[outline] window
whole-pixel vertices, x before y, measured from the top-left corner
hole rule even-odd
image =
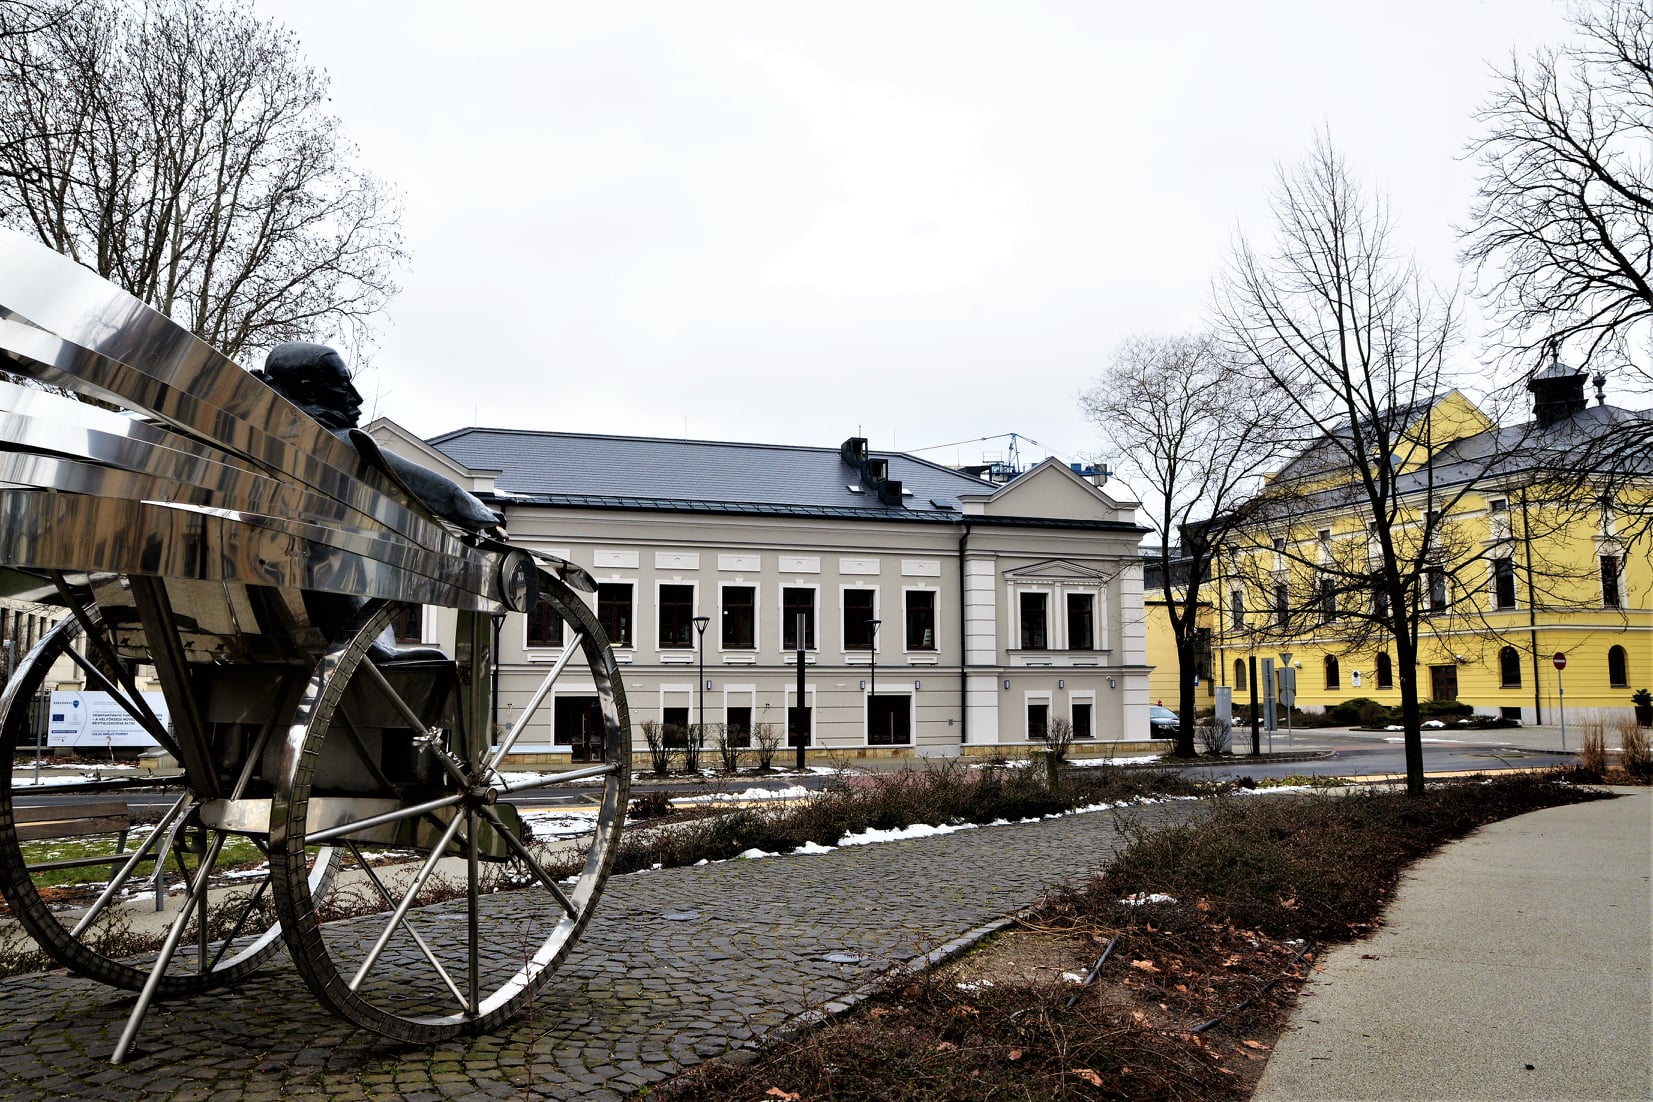
[[[1328,690],[1335,690],[1340,689],[1341,685],[1339,660],[1334,656],[1327,655],[1324,660],[1324,687]]]
[[[632,630],[633,621],[632,608],[633,587],[631,583],[599,583],[597,604],[598,620],[613,647],[633,647]]]
[[[1607,658],[1608,672],[1610,685],[1615,688],[1628,688],[1627,661],[1625,648],[1617,644],[1609,648]]]
[[[1515,572],[1512,559],[1505,557],[1493,559],[1492,570],[1495,609],[1503,610],[1514,609],[1516,605],[1516,595]]]
[[[1499,498],[1494,498],[1489,501],[1489,511],[1494,514],[1507,513],[1507,499]]]
[[[752,720],[753,709],[748,706],[727,706],[725,716],[724,737],[730,746],[745,747],[751,746]]]
[[[932,651],[936,649],[935,614],[935,590],[910,590],[905,595],[905,645],[908,650]]]
[[[1047,700],[1037,702],[1029,702],[1027,706],[1027,738],[1032,739],[1047,739],[1049,712],[1049,704]]]
[[[1374,574],[1372,578],[1372,605],[1374,617],[1381,622],[1387,620],[1389,612],[1389,594],[1381,574]]]
[[[422,628],[423,606],[415,604],[400,604],[391,622],[396,644],[419,644],[422,640]],[[26,644],[32,646],[32,640],[25,640]],[[29,616],[31,628],[34,618]]]
[[[843,622],[844,644],[846,650],[873,650],[875,631],[871,622],[876,616],[876,591],[871,589],[849,589],[843,591]]]
[[[1274,537],[1272,541],[1273,552],[1277,555],[1284,555],[1286,548],[1286,540],[1281,537]]]
[[[1023,650],[1047,650],[1047,616],[1046,593],[1022,593],[1019,598],[1020,618],[1020,645]]]
[[[1068,628],[1068,650],[1095,650],[1096,640],[1094,618],[1094,597],[1089,594],[1068,594],[1066,599]]]
[[[1520,654],[1514,647],[1506,646],[1499,651],[1499,664],[1502,688],[1520,688],[1522,683]]]
[[[1247,665],[1245,659],[1236,659],[1234,663],[1234,686],[1236,690],[1242,692],[1247,691],[1248,687]]]
[[[1242,589],[1236,588],[1230,591],[1230,612],[1231,628],[1235,630],[1243,630],[1245,626],[1244,593]]]
[[[1431,611],[1442,611],[1448,607],[1448,591],[1447,576],[1444,568],[1436,566],[1428,568],[1427,577],[1429,592],[1429,603]]]
[[[1318,542],[1323,549],[1329,548],[1331,541],[1331,529],[1327,528],[1318,530],[1317,535]]]
[[[723,649],[747,650],[755,648],[756,600],[756,589],[749,586],[726,586],[721,589],[721,617],[720,642]]]
[[[693,623],[695,590],[693,585],[683,584],[662,584],[659,588],[658,643],[661,649],[677,649],[690,648],[695,645],[695,631]]]
[[[1602,602],[1604,607],[1613,608],[1621,607],[1619,575],[1619,558],[1615,555],[1601,555],[1600,560],[1600,567],[1602,591]]]
[[[556,613],[548,601],[539,600],[527,616],[526,643],[527,647],[561,647],[563,643],[563,621]]]
[[[1274,609],[1277,626],[1287,626],[1289,619],[1289,584],[1283,581],[1274,583]]]
[[[1393,678],[1392,661],[1387,652],[1380,652],[1375,656],[1376,680],[1376,688],[1381,689],[1393,689]]]
[[[689,731],[689,707],[666,706],[662,710],[662,735],[666,746],[681,747],[686,745]]]
[[[815,592],[814,588],[794,587],[783,587],[781,592],[782,614],[782,634],[783,648],[789,651],[800,650],[798,635],[798,617],[803,616],[803,637],[801,649],[810,650],[815,648]]]
[[[1094,737],[1093,720],[1093,703],[1088,700],[1083,701],[1075,700],[1071,702],[1071,722],[1073,737],[1077,739],[1088,739]]]
[[[1322,623],[1330,622],[1336,619],[1337,611],[1335,582],[1330,578],[1322,577],[1319,582],[1318,602],[1320,619]]]

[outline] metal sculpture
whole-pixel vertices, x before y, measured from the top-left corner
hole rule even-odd
[[[619,841],[629,778],[630,731],[623,689],[608,641],[580,594],[596,587],[577,565],[505,542],[499,516],[447,479],[384,453],[355,426],[360,405],[341,360],[322,345],[283,345],[258,374],[244,371],[158,313],[71,261],[13,232],[0,230],[0,369],[36,385],[0,380],[0,595],[60,603],[70,615],[20,662],[0,701],[0,887],[10,913],[53,959],[80,974],[140,993],[112,1059],[126,1059],[152,1000],[240,982],[285,943],[306,985],[341,1018],[405,1041],[426,1042],[485,1031],[522,1012],[590,919]],[[169,764],[152,776],[41,787],[29,707],[63,665],[150,735]],[[562,773],[507,775],[502,768],[560,680],[597,700],[605,735],[602,760]],[[505,612],[539,612],[563,622],[564,650],[506,731],[496,723],[497,629]],[[518,798],[570,780],[602,787],[568,880],[524,826]],[[108,934],[139,895],[175,912],[159,948],[132,957],[112,948]],[[442,627],[437,645],[398,650],[381,640],[398,615],[422,605]],[[112,820],[79,814],[88,799],[131,809],[133,843],[114,845]],[[141,683],[159,686],[168,720],[144,698]],[[51,852],[67,836],[76,853]]]

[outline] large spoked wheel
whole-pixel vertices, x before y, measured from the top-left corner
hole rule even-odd
[[[177,950],[154,987],[157,995],[184,995],[239,981],[281,947],[264,840],[205,828],[196,820],[199,792],[177,768],[150,776],[133,776],[139,769],[82,768],[85,779],[41,756],[47,679],[59,662],[71,662],[88,689],[108,692],[115,706],[142,725],[157,725],[154,713],[114,669],[118,663],[95,606],[82,611],[90,634],[74,619],[65,620],[27,655],[0,698],[0,884],[11,920],[27,932],[52,959],[77,973],[119,988],[142,990],[149,981],[164,933],[182,920]],[[327,860],[315,862],[318,892],[324,884]]]
[[[289,734],[271,820],[272,861],[282,927],[297,968],[321,1002],[342,1018],[396,1039],[421,1043],[486,1031],[524,1011],[590,921],[619,842],[629,784],[630,736],[624,693],[607,640],[583,601],[553,576],[541,576],[542,597],[564,624],[565,649],[503,738],[474,737],[477,720],[467,732],[463,698],[492,681],[492,669],[412,660],[404,664],[373,645],[396,611],[388,604],[370,603],[314,672]],[[555,690],[595,700],[603,730],[601,761],[560,774],[503,774],[505,756]],[[597,802],[575,837],[538,840],[514,800],[577,779],[600,784]],[[330,906],[321,906],[309,891],[317,843],[341,844],[346,853]]]

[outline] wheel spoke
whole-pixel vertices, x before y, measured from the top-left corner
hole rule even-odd
[[[344,837],[371,828],[407,819],[420,817],[430,812],[454,806],[466,799],[464,793],[458,793],[417,804],[306,834],[306,844],[316,844]]]
[[[530,780],[513,784],[502,781],[501,788],[507,792],[517,793],[546,788],[552,785],[614,775],[617,767],[613,762],[558,773],[540,774]]]
[[[138,847],[127,862],[116,872],[97,899],[82,916],[71,932],[71,936],[78,938],[89,929],[103,910],[130,878],[146,855],[158,845],[173,823],[192,803],[192,797],[186,793],[177,800]],[[165,858],[163,853],[156,863],[158,873]]]
[[[435,729],[430,728],[393,687],[383,673],[368,655],[364,654],[357,668],[365,672],[412,730],[422,735],[430,733]],[[436,753],[435,756],[457,783],[468,788],[468,779],[445,753]]]
[[[567,642],[561,654],[530,700],[502,743],[492,751],[486,760],[485,769],[493,769],[501,762],[517,742],[548,693],[583,641],[584,636],[577,632]]]
[[[551,876],[526,847],[503,822],[492,808],[485,805],[479,809],[506,844],[529,868],[534,875],[548,890],[571,918],[578,918],[580,913],[578,909]]]
[[[396,927],[401,924],[417,895],[426,882],[464,822],[464,816],[455,815],[447,830],[423,863],[389,922],[364,960],[348,986],[351,991],[356,991],[363,980],[378,960]]]
[[[411,938],[452,994],[458,1004],[462,1006],[466,1005],[465,997],[428,944],[409,920],[404,920],[401,927]],[[394,907],[395,899],[371,865],[367,862],[354,841],[346,843],[362,869],[385,903]]]
[[[226,935],[213,958],[207,972],[217,968],[259,904],[272,882],[271,876],[267,871],[234,925]]]
[[[467,1009],[473,1016],[478,1013],[480,1005],[480,961],[479,884],[478,817],[473,805],[466,808],[467,862],[467,926],[468,948],[468,986],[469,998],[466,1004]]]

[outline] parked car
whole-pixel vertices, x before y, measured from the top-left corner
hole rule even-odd
[[[1174,711],[1157,704],[1150,706],[1150,721],[1151,737],[1162,738],[1174,738],[1180,726],[1180,719]]]

